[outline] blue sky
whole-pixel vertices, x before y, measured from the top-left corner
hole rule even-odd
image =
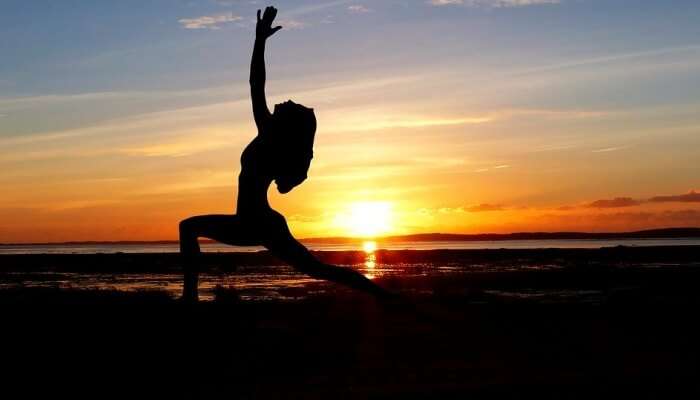
[[[386,1],[339,1],[319,2],[285,1],[276,3],[281,19],[293,22],[272,46],[271,67],[276,79],[299,77],[322,82],[335,76],[371,76],[378,71],[483,70],[515,72],[552,66],[590,62],[600,58],[625,57],[647,52],[653,57],[671,59],[690,52],[696,55],[700,44],[700,3],[693,1],[562,0],[558,2],[458,1],[432,4],[428,1]],[[0,93],[4,97],[135,91],[174,91],[219,86],[245,81],[255,10],[266,5],[258,1],[167,1],[4,1],[0,18],[1,36]],[[576,92],[576,100],[606,102],[611,105],[655,102],[659,89],[684,102],[693,96],[693,74],[651,83],[652,88],[642,89],[622,100],[611,90],[604,97],[597,93]],[[209,16],[231,16],[233,20],[186,30],[182,21]]]
[[[319,71],[319,66],[349,63],[349,67],[384,66],[402,61],[413,65],[438,64],[473,56],[472,63],[500,67],[508,65],[537,66],[572,60],[697,44],[700,39],[700,4],[694,1],[561,0],[560,4],[550,4],[504,7],[493,1],[436,6],[424,1],[376,1],[360,3],[349,1],[312,2],[290,1],[276,3],[281,18],[304,24],[279,40],[277,57],[300,70]],[[0,66],[6,94],[25,95],[144,89],[178,89],[215,85],[242,74],[231,69],[246,69],[255,10],[265,4],[251,1],[6,1],[0,16],[3,61]],[[221,29],[184,29],[180,20],[227,14],[243,19],[210,26]],[[348,8],[360,4],[370,12],[352,12]]]
[[[420,210],[471,209],[480,204],[497,204],[510,211],[525,207],[555,208],[620,197],[644,198],[685,193],[698,187],[697,146],[700,142],[700,1],[548,0],[493,0],[343,1],[276,1],[282,30],[268,44],[268,92],[271,103],[292,98],[317,109],[320,123],[313,180],[288,197],[276,199],[285,213],[298,216],[297,229],[310,236],[337,232],[320,223],[345,206],[330,199],[391,201],[415,222],[402,230],[484,231],[528,228],[526,215],[468,215],[455,227],[434,215],[424,221]],[[229,211],[239,152],[255,130],[250,121],[247,83],[256,9],[268,5],[258,1],[4,1],[0,7],[0,166],[6,173],[0,179],[14,193],[0,201],[0,213],[62,220],[67,213],[90,209],[114,212],[114,207],[155,209],[162,198],[179,199],[172,212],[154,222],[164,226],[189,211],[195,197],[202,211]],[[545,228],[597,229],[576,215],[554,219]],[[667,211],[634,206],[638,219],[648,218],[634,228],[666,224],[649,216]],[[75,182],[100,181],[89,189]],[[136,225],[125,225],[124,232],[134,232]],[[149,204],[143,196],[156,196]]]

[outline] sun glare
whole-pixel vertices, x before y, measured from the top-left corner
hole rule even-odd
[[[375,237],[390,232],[392,228],[392,204],[388,202],[368,201],[364,201],[351,204],[348,212],[339,216],[338,221],[343,228],[352,236],[367,237]]]

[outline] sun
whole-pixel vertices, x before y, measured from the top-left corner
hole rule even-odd
[[[340,224],[351,236],[368,237],[374,237],[388,233],[392,230],[392,205],[390,202],[374,201],[362,201],[350,204],[348,212],[340,216],[339,220]]]

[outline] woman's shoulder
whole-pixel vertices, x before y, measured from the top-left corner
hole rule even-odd
[[[244,150],[244,152],[248,151],[253,150],[261,146],[262,142],[262,140],[261,136],[257,136],[251,140],[248,144]]]
[[[241,155],[241,163],[254,162],[257,160],[266,159],[270,157],[270,149],[273,147],[269,140],[263,137],[257,136],[246,146]]]

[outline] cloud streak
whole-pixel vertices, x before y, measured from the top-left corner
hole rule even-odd
[[[700,44],[691,44],[683,46],[673,46],[648,50],[630,52],[613,54],[565,62],[556,64],[540,66],[519,72],[518,75],[524,75],[536,73],[541,73],[567,69],[577,68],[601,64],[613,63],[623,61],[635,60],[641,58],[663,56],[676,53],[693,52],[700,50]]]
[[[692,190],[685,194],[678,195],[660,196],[655,196],[648,200],[651,202],[700,202],[700,192],[694,191],[696,190]]]
[[[216,15],[202,16],[195,18],[185,18],[178,20],[182,27],[186,29],[196,30],[205,29],[214,30],[221,29],[222,25],[243,20],[243,17],[232,14],[220,14]]]
[[[677,195],[666,195],[656,196],[646,199],[636,199],[629,197],[618,197],[611,199],[606,199],[596,200],[583,206],[586,208],[597,208],[601,209],[606,208],[616,208],[631,207],[641,205],[645,203],[670,203],[674,202],[683,203],[700,203],[700,192],[691,189],[688,193]],[[562,210],[568,210],[573,209],[576,207],[568,206],[558,208]]]
[[[467,207],[464,209],[469,212],[481,212],[500,211],[504,210],[504,206],[500,204],[495,204],[484,203],[476,205]]]
[[[641,204],[641,202],[637,200],[633,199],[629,197],[616,197],[618,198],[610,199],[597,200],[588,204],[587,207],[592,208],[617,208],[635,206]]]
[[[610,147],[597,149],[590,151],[593,153],[605,153],[612,152],[625,149],[629,147],[630,146],[621,146],[617,147]]]
[[[283,29],[292,30],[301,29],[306,28],[307,24],[301,21],[294,19],[281,19],[277,21],[277,24],[283,27]]]
[[[355,5],[351,5],[347,7],[347,8],[350,13],[359,14],[367,13],[371,11],[370,9],[363,5],[357,4]]]
[[[429,0],[428,4],[435,6],[441,6],[460,5],[472,7],[508,8],[542,5],[549,5],[560,4],[560,0]]]
[[[337,132],[358,132],[391,129],[411,129],[448,126],[473,125],[486,123],[492,121],[492,118],[485,116],[457,117],[444,117],[424,115],[399,114],[391,115],[369,115],[364,113],[337,115],[328,131]]]
[[[321,11],[330,8],[341,5],[347,4],[353,2],[353,0],[339,0],[325,3],[319,3],[311,5],[303,6],[293,9],[289,11],[283,12],[283,17],[293,16],[297,17],[306,15]]]

